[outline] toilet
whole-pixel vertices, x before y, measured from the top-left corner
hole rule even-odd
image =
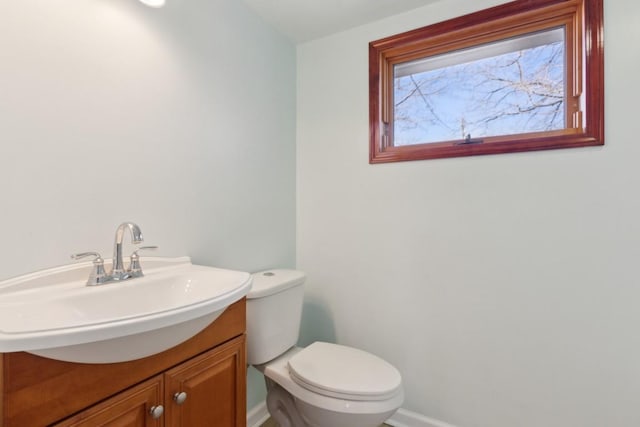
[[[282,427],[377,427],[390,417],[402,404],[404,395],[400,373],[391,364],[372,354],[350,347],[324,342],[316,342],[304,348],[295,347],[299,334],[303,300],[303,285],[306,277],[304,273],[294,270],[277,269],[253,274],[253,286],[247,297],[247,362],[264,374],[267,387],[267,407],[273,419]]]

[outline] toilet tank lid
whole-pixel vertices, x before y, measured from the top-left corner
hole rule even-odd
[[[251,290],[247,295],[247,299],[253,299],[260,298],[274,294],[295,286],[302,285],[306,277],[305,273],[297,270],[283,269],[272,269],[254,273],[252,275],[253,282]]]

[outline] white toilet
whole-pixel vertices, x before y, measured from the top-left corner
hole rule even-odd
[[[377,427],[392,415],[402,404],[404,396],[400,374],[395,367],[374,355],[349,347],[317,341],[305,348],[295,347],[299,333],[303,300],[303,285],[306,274],[293,270],[271,270],[253,274],[253,286],[247,297],[247,361],[264,374],[267,385],[267,406],[271,415],[281,427]]]

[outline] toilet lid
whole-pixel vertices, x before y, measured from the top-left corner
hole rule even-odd
[[[344,346],[322,342],[315,342],[290,358],[288,365],[291,378],[302,387],[317,393],[327,396],[351,400],[385,400],[395,396],[401,390],[401,376],[395,367],[378,357],[364,351]]]

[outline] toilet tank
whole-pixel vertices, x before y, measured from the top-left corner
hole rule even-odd
[[[253,283],[251,291],[247,295],[247,363],[253,365],[263,364],[279,356],[295,345],[299,336],[303,299],[303,286],[306,276],[302,271],[279,269],[274,269],[253,274]]]

